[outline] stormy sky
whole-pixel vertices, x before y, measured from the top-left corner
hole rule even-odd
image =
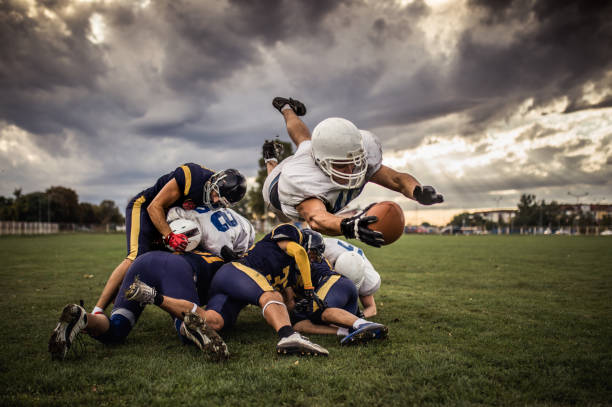
[[[136,1],[0,0],[0,195],[9,196],[18,187],[26,193],[58,185],[76,189],[81,200],[95,203],[112,198],[123,209],[129,198],[181,163],[193,161],[214,169],[233,167],[254,178],[263,141],[277,134],[288,141],[281,115],[270,106],[273,96],[291,96],[302,100],[309,110],[303,121],[311,128],[330,115],[348,118],[361,128],[373,131],[382,140],[385,165],[411,173],[424,184],[434,185],[447,200],[433,212],[414,203],[376,187],[368,187],[358,203],[395,198],[408,212],[408,220],[438,219],[464,208],[514,207],[521,193],[534,193],[540,199],[576,202],[572,195],[589,194],[583,201],[612,202],[612,2],[603,1],[523,0],[470,1],[292,0]]]

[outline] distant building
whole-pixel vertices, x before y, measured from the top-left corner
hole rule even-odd
[[[506,224],[512,223],[510,222],[516,215],[518,211],[513,209],[497,209],[495,210],[489,210],[473,212],[472,214],[481,216],[485,220],[495,223],[500,223],[500,221]]]
[[[612,216],[612,204],[560,204],[561,210],[568,216],[579,214],[592,214],[596,221],[601,221],[604,216]]]

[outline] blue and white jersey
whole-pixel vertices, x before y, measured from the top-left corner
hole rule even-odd
[[[367,172],[363,184],[353,189],[344,189],[333,183],[329,177],[317,165],[312,157],[310,140],[304,141],[298,146],[295,154],[280,162],[270,173],[266,179],[262,191],[265,203],[272,206],[277,210],[281,210],[283,214],[294,220],[300,220],[299,214],[295,207],[305,200],[311,198],[317,198],[323,202],[330,213],[336,213],[344,208],[361,193],[366,183],[380,168],[382,164],[382,150],[380,142],[374,134],[368,131],[360,130],[367,161]]]
[[[212,253],[219,256],[222,247],[227,246],[235,252],[243,254],[253,245],[255,236],[255,231],[251,223],[245,218],[230,208],[210,209],[206,207],[198,207],[194,210],[185,210],[180,207],[172,207],[167,214],[167,223],[178,218],[183,218],[192,220],[200,225],[202,236],[201,242],[199,247],[205,251]]]
[[[364,254],[362,249],[340,239],[325,237],[324,240],[325,246],[324,257],[334,266],[339,256],[344,253],[353,251],[359,254],[363,258],[365,265],[364,274],[365,272],[365,279],[359,290],[359,296],[365,296],[372,295],[380,288],[381,282],[381,278],[379,274]]]

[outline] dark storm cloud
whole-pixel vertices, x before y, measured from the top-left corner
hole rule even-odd
[[[348,6],[363,2],[352,0],[301,0],[297,1],[287,0],[282,1],[276,0],[263,0],[259,1],[243,0],[230,0],[229,2],[232,7],[227,23],[230,29],[247,38],[257,38],[268,44],[273,44],[278,41],[288,41],[297,36],[322,36],[321,30],[328,30],[321,25],[326,16],[334,12],[339,6],[344,5]]]
[[[43,14],[33,17],[28,17],[28,9],[24,3],[12,0],[0,2],[0,87],[2,91],[0,98],[0,118],[36,134],[61,134],[65,128],[76,128],[86,131],[93,130],[84,113],[105,104],[104,96],[96,96],[96,79],[105,72],[105,67],[96,48],[85,38],[89,32],[89,17],[92,10],[88,8],[78,9],[73,13],[62,17],[63,27],[55,21]],[[60,2],[48,4],[50,8],[59,6]]]
[[[491,119],[498,119],[526,98],[533,97],[536,105],[545,104],[555,98],[569,96],[570,106],[576,106],[568,111],[590,107],[579,102],[583,94],[582,87],[590,81],[609,87],[611,82],[604,77],[612,68],[612,26],[609,22],[612,17],[612,3],[600,1],[565,1],[543,0],[534,2],[518,1],[483,1],[471,1],[473,9],[484,12],[479,28],[485,32],[490,29],[519,24],[532,18],[532,22],[523,30],[517,32],[506,42],[497,43],[489,41],[475,30],[466,30],[461,37],[458,47],[459,54],[451,80],[457,92],[468,97],[488,99],[502,97],[507,103],[473,117],[475,122],[482,124]]]

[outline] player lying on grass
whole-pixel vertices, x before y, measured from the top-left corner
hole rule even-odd
[[[348,278],[355,283],[363,309],[362,312],[365,319],[377,315],[377,310],[374,295],[380,287],[381,283],[381,279],[379,274],[374,268],[361,249],[347,242],[340,239],[324,237],[324,251],[323,256],[331,265],[334,271]]]
[[[332,271],[330,265],[323,256],[325,248],[323,237],[317,232],[309,229],[302,230],[306,241],[306,247],[311,265],[311,272],[316,294],[321,301],[319,303],[309,304],[312,300],[299,300],[291,316],[294,329],[300,332],[319,334],[336,334],[343,337],[339,343],[345,345],[363,343],[373,339],[386,339],[388,330],[384,325],[368,321],[358,316],[358,296],[355,284],[347,278]],[[289,292],[289,297],[293,294]]]
[[[277,352],[281,354],[314,355],[328,355],[328,350],[310,341],[293,330],[287,308],[279,291],[296,282],[298,273],[303,283],[305,297],[312,300],[316,299],[310,276],[310,264],[305,249],[301,246],[304,242],[301,230],[290,224],[281,224],[254,245],[244,256],[237,261],[227,263],[218,270],[212,280],[206,310],[200,307],[195,307],[195,311],[206,323],[211,328],[218,331],[223,328],[229,328],[236,322],[239,312],[248,304],[260,306],[265,321],[278,333],[279,340],[276,346]],[[175,315],[192,310],[196,304],[188,300],[164,296],[160,306],[165,310]],[[141,296],[137,294],[133,298],[143,302],[153,303],[153,295]],[[133,292],[148,292],[147,286],[137,282]],[[138,285],[144,286],[139,290]]]
[[[214,254],[223,258],[227,261],[236,259],[243,254],[253,245],[255,237],[255,231],[251,223],[245,218],[235,211],[230,208],[211,209],[207,207],[198,207],[193,210],[186,210],[180,207],[174,207],[169,210],[166,218],[169,223],[177,219],[188,219],[196,222],[199,226],[202,234],[199,248],[204,251]]]
[[[127,205],[126,212],[127,257],[112,272],[94,308],[93,313],[103,312],[115,296],[128,269],[137,257],[151,250],[163,248],[162,241],[172,250],[183,251],[189,241],[185,235],[173,233],[166,220],[166,210],[173,206],[181,206],[187,209],[193,209],[199,206],[216,207],[226,207],[236,203],[244,197],[246,190],[246,180],[237,170],[233,169],[215,172],[196,164],[188,163],[160,177],[153,186],[137,194]]]
[[[80,305],[68,304],[63,310],[58,323],[51,336],[48,349],[54,359],[64,359],[68,350],[81,331],[85,331],[95,339],[106,344],[120,343],[126,338],[138,320],[146,304],[126,297],[134,297],[134,293],[130,291],[130,287],[139,282],[144,286],[150,287],[151,303],[164,307],[161,294],[184,299],[196,305],[201,303],[198,293],[198,285],[208,287],[214,274],[223,263],[222,259],[211,254],[202,252],[176,253],[152,251],[138,257],[129,269],[118,292],[110,318],[103,314],[88,314]],[[202,350],[219,359],[227,358],[229,354],[226,345],[218,334],[207,326],[201,318],[190,309],[183,313],[170,313],[176,320],[177,331],[186,339],[193,342]]]
[[[268,172],[262,191],[265,204],[277,213],[294,220],[306,220],[312,229],[331,236],[343,235],[348,238],[356,238],[370,245],[379,246],[383,243],[382,234],[366,227],[376,221],[376,217],[366,216],[364,212],[349,218],[344,218],[334,215],[360,194],[366,183],[370,181],[399,193],[424,205],[429,205],[443,202],[443,197],[430,186],[423,186],[410,174],[398,172],[382,164],[382,149],[379,141],[373,133],[359,129],[350,121],[340,118],[327,118],[315,127],[311,136],[308,128],[298,117],[306,114],[306,107],[298,100],[276,97],[271,104],[281,112],[285,120],[288,134],[297,147],[295,154],[278,163],[280,151],[274,142],[265,142],[263,152]]]

